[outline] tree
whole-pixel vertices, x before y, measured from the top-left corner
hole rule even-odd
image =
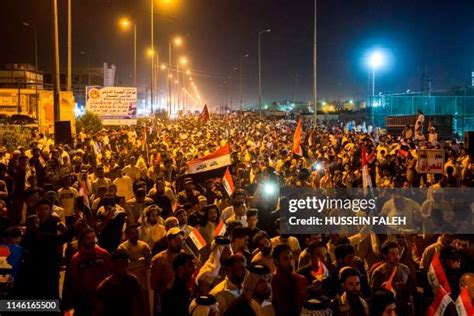
[[[101,130],[103,127],[102,121],[100,119],[96,114],[89,111],[87,111],[84,115],[76,119],[76,132],[80,132],[83,128],[86,133],[95,133]]]

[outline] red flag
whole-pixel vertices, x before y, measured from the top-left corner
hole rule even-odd
[[[215,229],[214,232],[214,236],[224,236],[226,232],[226,226],[225,222],[221,220],[218,225]]]
[[[395,276],[397,271],[398,271],[398,267],[396,266],[395,266],[389,278],[386,283],[385,282],[384,288],[390,291],[395,295],[396,295],[396,292],[394,288],[393,287],[393,280]]]
[[[463,287],[460,294],[455,303],[456,309],[459,316],[470,316],[474,315],[474,307],[471,300],[467,287]]]
[[[372,186],[371,178],[370,176],[368,168],[368,158],[365,146],[363,146],[362,149],[362,172],[363,188],[373,187]]]
[[[208,109],[207,104],[206,104],[203,109],[198,118],[198,121],[203,124],[204,124],[208,121],[210,117]]]
[[[429,307],[427,312],[427,316],[438,316],[443,315],[447,307],[452,301],[451,297],[449,295],[443,288],[444,287],[440,287],[431,306]]]
[[[319,260],[318,269],[317,271],[311,270],[311,274],[317,281],[321,281],[329,277],[329,271],[325,265],[325,264],[320,261]]]
[[[302,126],[302,121],[300,116],[298,119],[298,121],[297,126],[294,134],[293,141],[293,153],[299,156],[302,156],[303,154],[302,148],[301,146]]]
[[[309,147],[312,147],[313,145],[313,131],[311,128],[308,139],[308,143]]]
[[[222,180],[222,184],[228,195],[231,196],[235,189],[234,183],[230,172],[229,169],[230,168],[227,168],[223,178]]]
[[[433,289],[435,289],[439,287],[443,288],[448,294],[452,292],[451,291],[450,286],[443,268],[441,262],[439,258],[439,253],[435,252],[431,263],[429,267],[428,276],[428,280]]]

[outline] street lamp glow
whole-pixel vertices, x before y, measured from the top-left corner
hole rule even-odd
[[[173,40],[173,44],[174,42],[175,46],[179,46],[178,47],[182,45],[183,43],[183,41],[181,37],[175,37]]]
[[[369,64],[373,69],[377,69],[378,68],[382,65],[384,61],[384,57],[382,53],[380,51],[376,51],[372,53],[369,58]]]
[[[124,29],[129,29],[131,25],[131,21],[130,20],[126,18],[122,18],[120,21],[120,26]]]
[[[192,73],[190,72],[192,71],[188,70],[187,69],[186,74],[190,75]]]
[[[155,52],[153,49],[148,49],[147,51],[147,55],[150,57],[154,56]]]
[[[188,64],[188,59],[185,57],[181,57],[179,60],[180,64],[183,65],[183,66]]]

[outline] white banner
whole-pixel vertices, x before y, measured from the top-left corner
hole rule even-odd
[[[104,125],[128,125],[136,123],[137,103],[137,89],[130,87],[100,87],[86,86],[86,110],[96,114],[102,119]],[[131,120],[125,124],[122,124],[124,120]]]
[[[444,163],[445,161],[444,150],[431,150],[417,150],[418,160],[418,173],[431,173],[444,174]]]

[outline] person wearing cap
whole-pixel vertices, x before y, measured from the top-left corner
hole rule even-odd
[[[217,301],[219,304],[219,309],[221,313],[224,313],[234,300],[239,297],[242,293],[242,283],[244,279],[246,272],[246,261],[245,257],[241,254],[234,254],[227,258],[224,262],[224,267],[226,274],[225,279],[214,287],[209,293],[210,294],[216,297]]]
[[[189,316],[217,316],[221,315],[221,310],[217,301],[214,296],[209,294],[210,295],[202,295],[195,298],[191,303],[189,307]]]
[[[335,298],[331,303],[331,308],[334,316],[344,316],[348,315],[361,316],[368,316],[369,311],[367,302],[361,297],[361,282],[360,273],[356,269],[349,267],[344,267],[339,271],[339,275],[338,277],[342,287],[342,293]]]
[[[160,314],[162,307],[162,296],[166,289],[170,288],[174,281],[173,261],[177,256],[178,254],[183,252],[184,232],[177,227],[172,227],[166,232],[167,249],[160,252],[152,258],[151,267],[150,285],[154,292],[154,310]]]
[[[184,179],[184,190],[178,193],[177,200],[180,205],[183,205],[187,203],[191,203],[194,206],[198,205],[199,201],[198,197],[200,196],[200,192],[194,189],[194,184],[192,178],[188,177]],[[207,200],[206,202],[204,205],[207,205]]]
[[[192,294],[190,287],[190,281],[194,274],[196,269],[194,262],[194,256],[186,253],[180,253],[174,258],[173,263],[174,280],[171,287],[165,290],[162,299],[162,315],[185,316],[189,316],[189,306],[191,302]]]
[[[274,306],[267,300],[271,297],[272,289],[270,282],[271,276],[268,267],[261,265],[250,265],[244,279],[242,293],[239,297],[232,302],[224,314],[226,316],[242,315],[269,316],[279,315],[275,311]],[[289,316],[290,314],[285,314]]]
[[[111,259],[112,274],[102,281],[97,288],[97,298],[94,313],[94,315],[122,315],[126,316],[141,315],[147,315],[146,304],[145,302],[146,298],[143,294],[138,280],[135,275],[129,272],[130,257],[127,251],[122,249],[118,249],[112,254]]]
[[[395,241],[385,241],[381,247],[381,252],[384,258],[384,262],[372,271],[370,278],[370,288],[375,289],[386,288],[394,291],[397,299],[400,301],[399,307],[400,311],[409,315],[414,315],[413,292],[414,294],[414,281],[409,268],[400,262],[400,247]]]

